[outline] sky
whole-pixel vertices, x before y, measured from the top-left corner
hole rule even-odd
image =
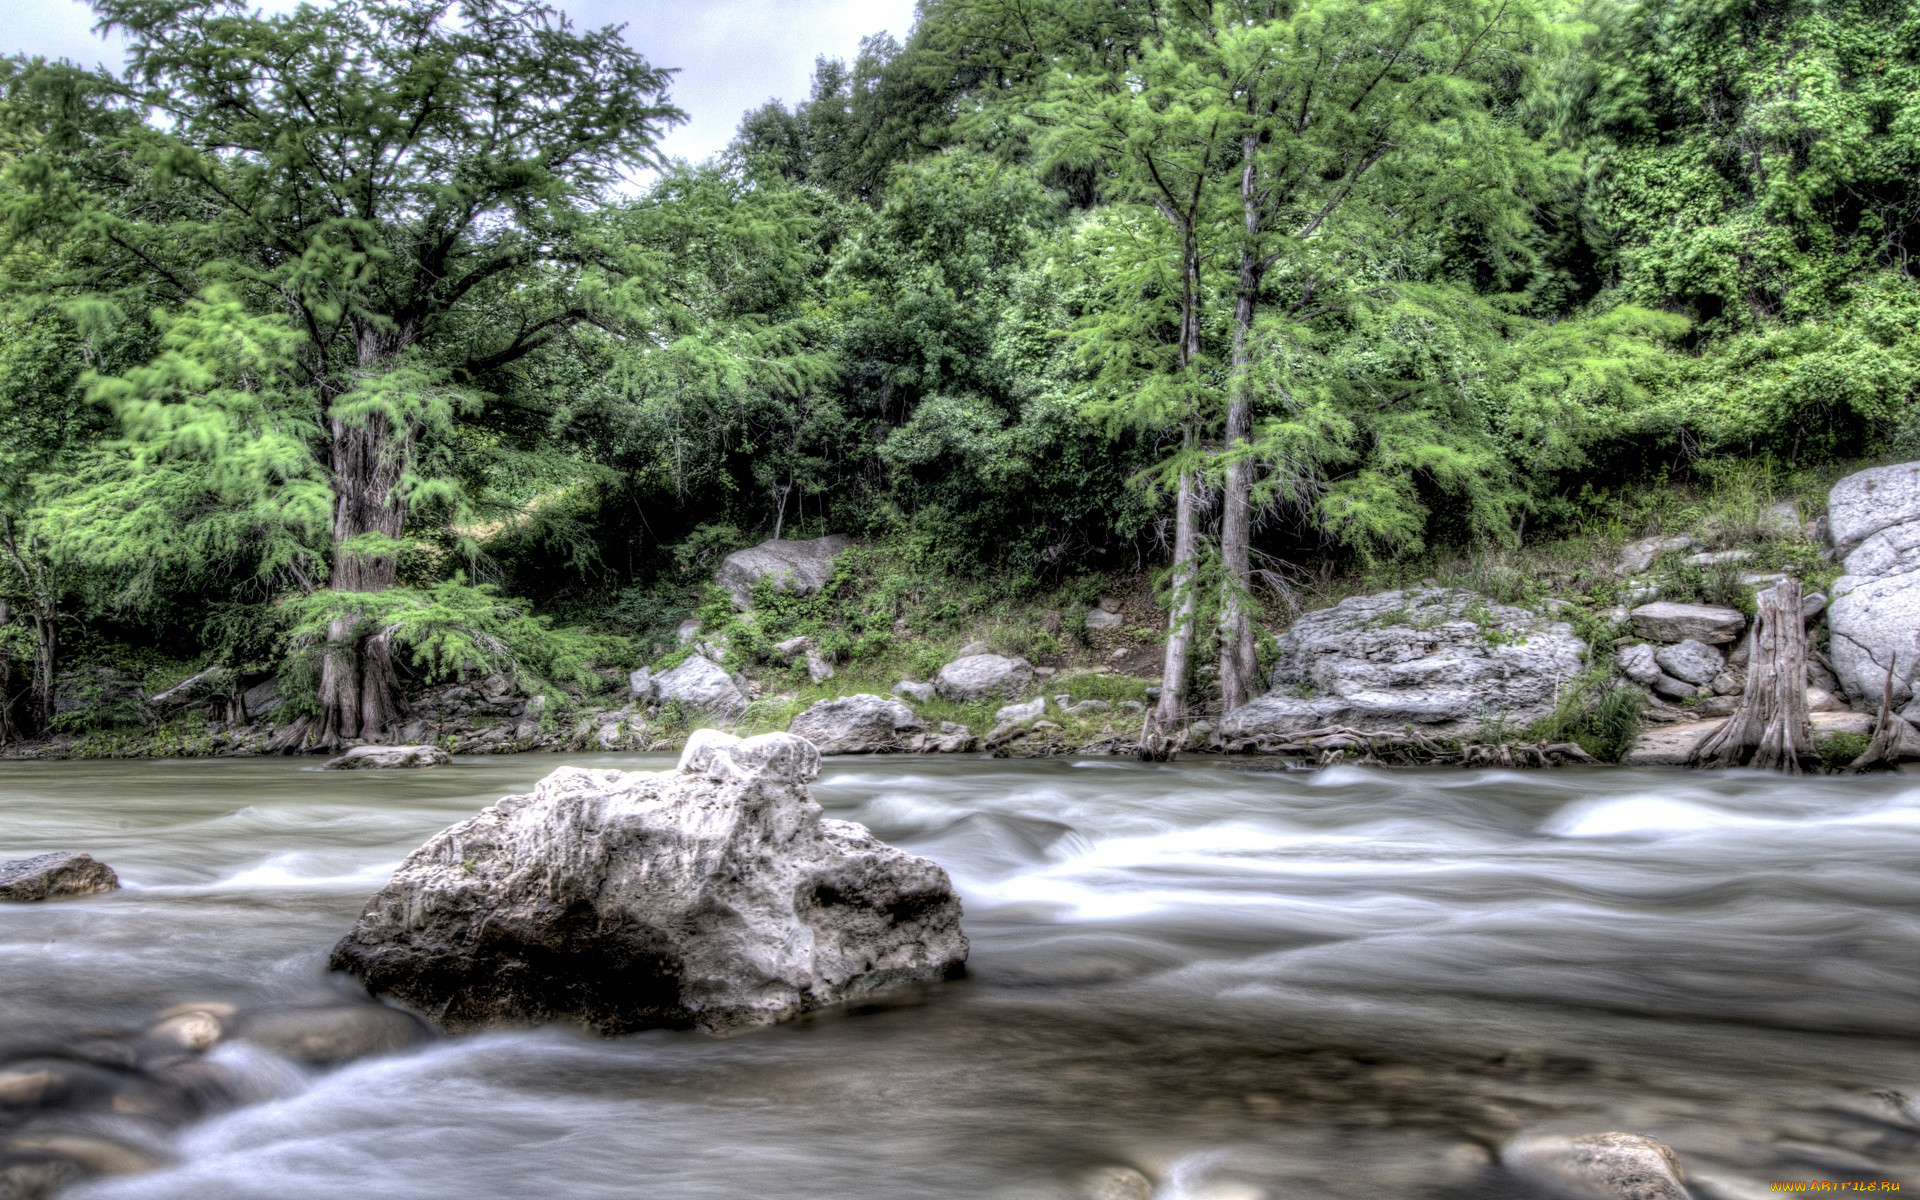
[[[912,0],[556,0],[580,27],[624,23],[628,40],[656,66],[680,68],[672,98],[692,119],[669,134],[661,146],[665,154],[699,160],[719,151],[729,141],[742,114],[774,97],[791,104],[806,97],[816,55],[850,59],[864,36],[885,30],[904,42],[914,16]],[[120,66],[121,47],[92,34],[93,14],[80,0],[4,0],[11,15],[0,38],[0,51],[70,58],[87,65]]]

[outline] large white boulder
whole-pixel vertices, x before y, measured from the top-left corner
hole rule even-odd
[[[754,590],[763,578],[771,581],[776,590],[805,595],[818,591],[831,579],[836,560],[852,543],[849,538],[836,534],[804,541],[776,539],[727,555],[715,576],[716,583],[730,593],[735,607],[744,610],[750,607]]]
[[[1720,651],[1700,641],[1687,639],[1676,644],[1662,647],[1655,654],[1657,664],[1667,675],[1690,684],[1701,685],[1708,684],[1724,670],[1726,659]]]
[[[1410,723],[1440,736],[1471,735],[1495,718],[1519,727],[1552,713],[1561,685],[1581,671],[1586,647],[1567,625],[1519,608],[1489,604],[1470,593],[1444,589],[1419,589],[1353,597],[1330,608],[1304,614],[1279,641],[1280,657],[1273,674],[1274,691],[1222,717],[1221,736],[1230,739],[1295,733],[1332,724],[1394,731]]]
[[[453,1030],[571,1018],[608,1033],[663,1026],[727,1031],[767,1023],[903,985],[940,980],[960,971],[967,954],[959,901],[940,866],[881,843],[858,824],[824,818],[805,785],[818,772],[819,752],[807,740],[779,732],[744,740],[702,729],[691,737],[677,770],[655,774],[561,767],[534,787],[436,835],[406,860],[334,951],[330,964]]]
[[[651,679],[650,698],[663,703],[678,703],[687,708],[719,714],[734,714],[745,708],[749,698],[737,679],[716,663],[702,655],[694,654],[677,666]]]
[[[991,698],[1018,699],[1026,690],[1034,676],[1033,666],[1024,658],[1012,658],[986,653],[966,654],[941,668],[935,679],[935,688],[941,697],[954,702],[976,701]]]
[[[869,694],[857,694],[817,702],[792,720],[788,732],[810,742],[823,754],[849,754],[890,752],[903,749],[901,735],[920,732],[925,726],[913,710],[900,700]]]
[[[1830,490],[1827,508],[1828,533],[1837,553],[1845,558],[1872,535],[1895,526],[1920,523],[1920,462],[1910,462],[1862,471],[1843,478]]]

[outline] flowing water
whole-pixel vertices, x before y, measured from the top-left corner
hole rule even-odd
[[[849,1198],[1125,1196],[1192,1198],[1528,1196],[1491,1161],[1519,1130],[1642,1131],[1674,1145],[1708,1196],[1764,1195],[1769,1180],[1920,1180],[1920,782],[1900,776],[1790,780],[1743,773],[1266,771],[1213,762],[1170,764],[892,757],[829,760],[814,793],[827,809],[946,866],[963,893],[973,950],[969,978],[885,1003],[724,1040],[676,1031],[608,1040],[560,1027],[440,1040],[322,1071],[230,1045],[211,1055],[253,1081],[253,1100],[159,1134],[162,1169],[83,1183],[68,1196],[206,1198]],[[306,1004],[344,987],[324,975],[325,954],[400,858],[435,831],[530,783],[564,760],[536,756],[466,761],[428,772],[324,773],[290,760],[0,765],[0,858],[85,849],[118,868],[126,888],[105,898],[0,907],[0,1047],[20,1053],[141,1028],[169,1004],[215,999],[250,1008]],[[662,757],[604,756],[563,761],[659,770]]]

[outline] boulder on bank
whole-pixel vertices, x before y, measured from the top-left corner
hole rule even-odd
[[[322,768],[332,770],[357,769],[400,769],[446,765],[452,760],[446,751],[431,745],[408,745],[392,746],[370,745],[351,748],[345,753],[324,763]]]
[[[902,680],[895,683],[891,689],[893,694],[907,698],[918,703],[929,703],[935,698],[936,693],[934,684]]]
[[[1833,668],[1847,694],[1877,704],[1891,669],[1895,704],[1904,705],[1916,695],[1915,679],[1920,675],[1920,462],[1857,472],[1836,484],[1829,496],[1829,522],[1836,551],[1843,555],[1846,574],[1836,582],[1827,615]]]
[[[822,754],[852,754],[892,752],[903,748],[901,735],[916,733],[924,729],[924,723],[902,701],[869,694],[857,694],[818,702],[793,719],[787,732],[810,741]]]
[[[745,708],[750,700],[738,680],[718,664],[703,655],[694,654],[672,669],[652,677],[648,698],[662,703],[678,703],[686,708],[719,714],[734,714]]]
[[[819,752],[806,739],[778,732],[744,740],[702,729],[690,739],[677,770],[657,774],[560,768],[534,787],[440,833],[406,860],[333,953],[331,964],[452,1030],[573,1018],[608,1033],[663,1026],[727,1031],[772,1022],[902,985],[939,980],[960,970],[967,954],[959,901],[943,869],[882,843],[856,823],[825,819],[804,785],[818,772]]]
[[[112,891],[120,887],[117,875],[112,868],[84,853],[49,853],[25,859],[0,863],[0,902],[36,902],[51,899],[86,896]]]
[[[974,653],[965,655],[942,667],[936,676],[935,689],[941,697],[954,702],[967,702],[995,698],[1016,699],[1026,691],[1034,676],[1033,666],[1025,658],[1010,658],[988,653]]]
[[[1304,614],[1279,640],[1280,658],[1272,676],[1273,692],[1223,716],[1219,730],[1226,740],[1297,733],[1339,725],[1365,730],[1398,730],[1411,723],[1439,736],[1471,735],[1491,716],[1522,726],[1552,713],[1561,685],[1581,671],[1585,646],[1568,625],[1516,607],[1489,604],[1470,593],[1445,589],[1413,589],[1350,598],[1333,607]]]
[[[731,594],[735,607],[743,611],[750,608],[754,590],[763,579],[771,580],[776,590],[806,595],[816,592],[831,579],[835,561],[852,544],[851,539],[837,534],[803,541],[776,539],[727,555],[715,576],[716,583]]]
[[[1692,640],[1710,645],[1723,645],[1735,641],[1746,627],[1746,618],[1739,610],[1717,606],[1661,601],[1635,607],[1629,615],[1635,634],[1654,642],[1675,643]]]
[[[1662,647],[1655,653],[1656,662],[1667,675],[1693,685],[1707,685],[1724,670],[1726,661],[1724,655],[1716,649],[1698,640],[1686,639],[1676,644]]]

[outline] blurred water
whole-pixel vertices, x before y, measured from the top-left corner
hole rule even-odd
[[[945,865],[965,895],[971,978],[879,1006],[723,1040],[677,1032],[606,1041],[562,1028],[464,1038],[322,1074],[174,1135],[177,1166],[87,1185],[85,1197],[1037,1197],[1075,1194],[1092,1168],[1131,1166],[1171,1197],[1522,1196],[1486,1161],[1518,1128],[1629,1129],[1667,1138],[1697,1170],[1750,1180],[1875,1177],[1916,1185],[1920,1039],[1920,781],[1605,770],[1528,772],[1257,771],[1223,763],[1172,764],[896,757],[829,760],[814,794],[831,811]],[[323,959],[392,867],[427,836],[564,763],[660,770],[660,756],[474,759],[435,771],[331,774],[291,760],[0,765],[0,858],[85,849],[118,868],[126,889],[107,898],[0,909],[0,1047],[137,1026],[177,1000],[300,1001],[331,988]]]

